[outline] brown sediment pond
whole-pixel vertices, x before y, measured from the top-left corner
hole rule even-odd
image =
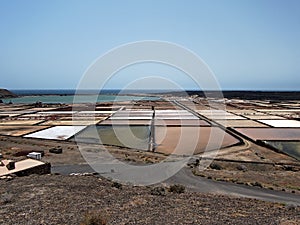
[[[11,111],[15,111],[22,110],[25,108],[23,107],[12,107],[1,105],[1,111],[6,111],[4,112]]]
[[[50,127],[48,126],[0,126],[0,134],[3,135],[16,136],[20,136],[25,135],[29,133],[44,129]]]
[[[211,108],[209,106],[201,105],[195,105],[194,108],[196,110],[208,110]]]
[[[94,117],[92,116],[87,116],[83,115],[77,116],[77,115],[73,117],[72,116],[66,117],[59,117],[58,120],[69,121],[71,120],[78,121],[76,120],[81,121],[81,120],[88,121],[99,121],[103,120],[107,118],[107,116],[102,115],[98,116],[98,115]]]
[[[286,118],[274,115],[246,115],[244,116],[250,119],[263,120],[279,119],[284,119]]]
[[[141,113],[143,112],[139,113],[122,113],[118,112],[116,113],[112,116],[117,117],[152,117],[152,113]]]
[[[300,140],[300,129],[294,128],[235,128],[236,131],[249,138],[255,141],[260,140]]]
[[[56,110],[60,109],[57,107],[53,108],[52,106],[52,108],[48,107],[32,107],[34,108],[29,108],[26,110],[35,111],[45,111]]]
[[[203,115],[206,117],[210,119],[217,120],[245,120],[246,118],[241,116],[235,115]]]
[[[211,125],[207,122],[203,120],[195,119],[162,119],[156,118],[154,121],[154,125],[157,126],[209,126]]]
[[[245,119],[247,118],[238,115],[232,114],[234,113],[227,112],[223,110],[197,110],[197,113],[210,119],[222,120],[231,119],[236,119],[234,120],[242,119],[240,120]]]
[[[38,123],[43,122],[43,120],[26,120],[18,119],[16,120],[4,120],[0,121],[0,125],[34,125]]]
[[[31,113],[29,114],[25,114],[18,117],[21,118],[28,118],[32,117],[33,118],[44,117],[47,115],[36,113]],[[19,113],[18,115],[20,115]]]
[[[215,120],[215,121],[223,126],[228,127],[268,127],[267,125],[251,120]]]
[[[112,119],[110,120],[151,120],[152,118],[152,116],[137,116],[133,117],[135,116],[129,117],[124,116],[120,117],[118,116],[114,116],[110,118]]]
[[[102,120],[57,120],[55,121],[47,121],[40,124],[43,125],[49,125],[53,126],[62,125],[75,125],[73,126],[82,125],[91,125],[96,124]]]
[[[1,113],[0,116],[7,117],[15,117],[20,115],[22,114],[16,113]]]
[[[99,125],[150,125],[151,121],[150,119],[146,120],[147,119],[143,120],[132,120],[124,118],[124,120],[119,119],[117,120],[111,119],[105,120],[100,122]]]
[[[167,115],[156,115],[156,117],[155,115],[156,119],[166,120],[170,119],[185,120],[195,120],[199,118],[193,115],[171,115],[165,114]]]
[[[125,110],[121,111],[117,111],[114,115],[118,115],[129,116],[134,115],[132,116],[141,115],[152,115],[153,111],[151,110],[143,110],[135,111],[137,110],[133,111],[135,110],[128,111],[130,110]]]
[[[155,151],[166,154],[173,154],[186,155],[199,154],[208,151],[226,147],[240,143],[239,140],[227,133],[223,130],[217,127],[165,127],[155,126],[155,137],[156,147]]]

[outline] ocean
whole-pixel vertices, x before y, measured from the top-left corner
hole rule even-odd
[[[13,102],[11,103],[34,103],[39,101],[43,103],[74,103],[74,97],[75,93],[77,94],[76,99],[76,103],[92,103],[96,100],[97,102],[120,101],[126,101],[153,100],[157,100],[161,98],[154,96],[147,96],[145,92],[139,90],[137,91],[133,91],[129,92],[129,91],[122,93],[122,95],[118,95],[120,92],[120,90],[102,90],[99,95],[97,90],[85,90],[78,92],[73,89],[60,89],[54,90],[56,89],[48,90],[44,89],[44,90],[25,90],[9,90],[11,91],[20,97],[14,98],[6,98],[1,100],[5,103]]]

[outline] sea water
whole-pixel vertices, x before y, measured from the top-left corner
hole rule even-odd
[[[3,99],[1,100],[5,103],[13,102],[11,103],[33,103],[37,102],[48,103],[88,103],[101,102],[122,101],[129,101],[150,100],[158,100],[159,98],[160,97],[143,96],[121,95],[123,96],[109,95],[77,95],[75,99],[73,95],[41,95],[39,96],[23,96],[16,98],[9,98]]]

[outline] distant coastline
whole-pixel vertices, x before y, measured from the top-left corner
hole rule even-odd
[[[0,89],[7,91],[5,96],[0,95],[0,99],[20,97],[27,96],[72,96],[76,94],[81,95],[113,95],[113,96],[117,95],[124,96],[128,95],[133,96],[172,96],[188,96],[197,95],[201,97],[211,97],[215,96],[218,91],[203,91],[189,90],[185,91],[159,90],[129,90],[111,89],[101,90],[101,93],[97,90],[82,90],[78,91],[75,89],[17,89],[5,90],[7,89]],[[287,101],[300,100],[300,91],[255,91],[225,90],[221,92],[225,98],[233,98],[245,100],[258,100]]]

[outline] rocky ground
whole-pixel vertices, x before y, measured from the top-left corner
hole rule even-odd
[[[205,193],[186,192],[181,194],[169,192],[167,188],[156,189],[152,187],[120,186],[105,179],[94,176],[33,175],[26,177],[15,177],[11,180],[7,179],[0,180],[0,224],[89,224],[93,218],[108,224],[284,224],[300,224],[300,209],[294,205],[264,202],[252,199],[209,194]],[[259,160],[255,163],[231,162],[217,158],[208,170],[200,171],[194,170],[194,174],[210,179],[226,181],[241,184],[279,190],[283,189],[288,192],[296,192],[295,197],[299,197],[299,163],[282,156],[278,154],[278,158],[274,158],[274,153],[270,156],[260,149],[254,151],[263,154],[265,160]],[[0,136],[0,150],[4,157],[16,160],[26,158],[27,151],[44,151],[43,161],[49,161],[53,166],[80,165],[85,162],[80,153],[75,143],[67,141],[58,141],[30,139],[25,139],[21,137],[14,137]],[[155,163],[166,158],[164,155],[110,146],[105,147],[117,158],[130,163]],[[49,149],[59,146],[63,149],[62,155],[50,153]],[[240,158],[251,155],[251,148],[247,154],[243,153]],[[231,148],[232,152],[241,146]],[[222,153],[227,154],[226,148]],[[276,165],[274,161],[282,163]]]
[[[295,193],[300,193],[300,167],[299,163],[289,164],[262,163],[238,162],[214,161],[208,168],[204,170],[200,170],[196,167],[193,168],[193,173],[196,175],[219,181],[225,181],[240,184],[244,184],[250,186],[255,186],[268,189],[288,192]]]
[[[256,182],[265,188],[300,193],[300,166],[299,162],[281,154],[276,154],[272,151],[264,151],[260,149],[260,154],[264,154],[264,160],[255,160],[257,163],[229,162],[222,160],[223,157],[222,152],[227,153],[231,148],[234,153],[237,148],[242,148],[238,146],[226,149],[219,152],[220,157],[214,164],[220,168],[212,168],[210,167],[203,171],[194,170],[194,174],[211,179],[243,184],[253,186]],[[4,157],[18,161],[25,158],[28,153],[32,151],[44,151],[43,161],[50,162],[52,166],[61,165],[78,165],[86,163],[81,154],[76,143],[69,141],[40,140],[36,139],[27,139],[19,137],[0,136],[0,151]],[[156,163],[166,159],[165,155],[155,153],[117,147],[115,146],[104,146],[118,159],[130,163]],[[50,153],[49,149],[59,146],[63,149],[63,154],[58,154]],[[248,155],[247,150],[241,151],[238,152],[245,152],[241,157],[248,157],[254,154],[252,149]],[[90,148],[98,149],[102,146],[96,145],[86,145]],[[279,162],[279,164],[274,163]]]
[[[27,153],[34,151],[44,151],[43,161],[49,162],[53,165],[62,165],[77,164],[86,163],[81,154],[76,143],[71,141],[42,140],[38,139],[31,139],[19,137],[4,136],[0,135],[0,151],[4,158],[10,159],[18,161],[26,158]],[[100,150],[105,148],[110,151],[110,153],[120,160],[145,163],[159,162],[167,157],[161,154],[157,154],[150,152],[141,151],[113,146],[104,146],[88,144],[87,146],[91,149]],[[62,148],[63,152],[62,154],[54,154],[49,152],[50,148],[55,148],[57,147]],[[85,146],[85,144],[81,144],[81,146]]]
[[[300,208],[292,205],[271,203],[250,199],[229,197],[218,195],[195,193],[191,192],[179,193],[170,192],[165,188],[159,189],[151,187],[122,186],[104,179],[94,176],[31,175],[27,177],[17,177],[11,180],[0,180],[0,224],[86,224],[91,221],[91,217],[96,216],[97,222],[101,221],[110,224],[300,224]]]

